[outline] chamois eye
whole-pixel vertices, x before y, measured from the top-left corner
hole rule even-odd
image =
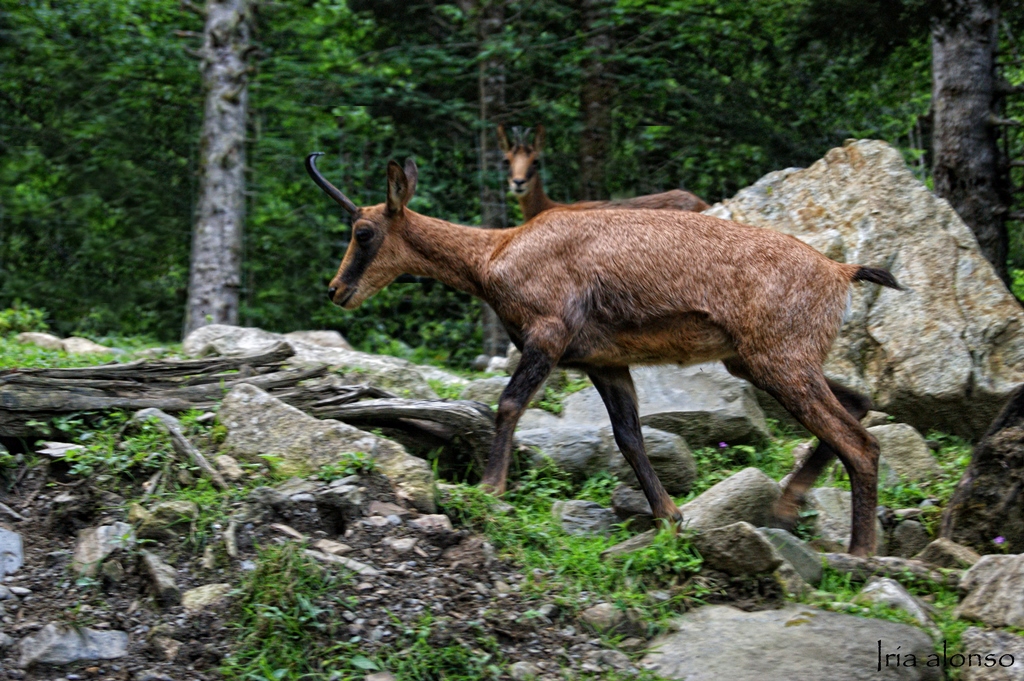
[[[371,241],[374,235],[374,230],[367,228],[356,229],[355,236],[356,239],[359,244],[364,245]]]

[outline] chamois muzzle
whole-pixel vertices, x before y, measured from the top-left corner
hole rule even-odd
[[[308,173],[315,183],[329,196],[343,207],[350,215],[355,216],[358,212],[358,207],[347,197],[321,174],[316,166],[316,157],[323,155],[323,152],[313,152],[306,157],[305,162],[305,166]]]

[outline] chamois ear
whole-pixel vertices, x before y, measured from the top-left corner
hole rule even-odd
[[[413,157],[408,157],[405,161],[404,168],[404,172],[407,179],[408,186],[406,192],[404,204],[408,203],[414,195],[418,180],[418,169]]]
[[[536,126],[536,131],[534,137],[534,145],[535,151],[539,153],[542,149],[544,144],[545,138],[545,132],[544,127],[541,123]]]
[[[497,138],[499,147],[503,153],[509,153],[511,149],[511,145],[510,145],[503,126],[499,124],[497,127]]]
[[[388,162],[387,173],[388,180],[387,189],[386,207],[389,213],[396,214],[400,213],[404,207],[409,189],[409,182],[405,172],[396,161],[392,160]]]

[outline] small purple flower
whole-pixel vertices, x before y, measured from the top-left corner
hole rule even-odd
[[[726,442],[719,442],[718,446],[721,448],[727,448],[728,446]]]
[[[997,536],[993,541],[996,545],[1001,545],[1005,543],[1005,537],[1001,536]]]

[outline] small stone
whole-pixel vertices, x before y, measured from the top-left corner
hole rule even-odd
[[[620,521],[612,510],[603,507],[593,501],[573,500],[571,501],[556,501],[552,506],[551,513],[559,522],[563,530],[568,534],[576,535],[599,534],[610,534],[613,530],[613,526]]]
[[[189,525],[199,517],[199,508],[194,502],[186,501],[166,501],[158,504],[149,510],[149,516],[144,519],[138,529],[138,537],[160,540],[167,540],[177,536],[176,528]]]
[[[339,555],[352,551],[351,547],[343,543],[327,539],[320,539],[312,545],[315,548],[326,554]]]
[[[171,662],[175,660],[182,646],[182,643],[172,638],[164,636],[156,636],[151,639],[150,643],[155,651],[167,662]]]
[[[0,632],[0,650],[3,650],[12,646],[15,644],[15,639],[4,633]]]
[[[886,425],[890,423],[890,416],[884,412],[871,410],[861,419],[861,423],[864,428],[873,428],[871,427]]]
[[[758,528],[758,532],[771,542],[782,558],[792,566],[805,582],[814,585],[819,584],[822,578],[822,561],[820,555],[801,540],[785,530],[774,528]]]
[[[110,348],[96,343],[88,339],[79,337],[70,337],[63,340],[62,344],[64,351],[70,354],[107,354],[114,351]]]
[[[981,560],[981,556],[972,549],[958,544],[947,538],[939,538],[927,545],[915,558],[939,567],[952,568],[969,568]]]
[[[21,639],[19,667],[26,668],[38,663],[63,665],[82,660],[116,659],[128,654],[128,635],[122,631],[98,631],[87,628],[74,629],[60,627],[52,622],[36,633]]]
[[[9,589],[11,593],[18,597],[23,597],[31,595],[33,593],[31,589],[25,587],[17,586],[10,586]]]
[[[514,681],[531,681],[537,677],[540,673],[539,667],[527,661],[520,661],[513,664],[509,667],[509,674]]]
[[[890,555],[908,558],[919,553],[929,544],[930,538],[923,524],[915,520],[904,520],[898,524],[893,531],[890,546],[887,552]]]
[[[371,674],[364,676],[363,681],[396,681],[396,678],[389,672],[379,672]]]
[[[538,612],[543,616],[552,619],[556,617],[559,611],[558,606],[553,603],[547,603],[538,608]]]
[[[496,580],[492,583],[494,584],[494,589],[499,593],[503,594],[507,594],[512,592],[511,586],[507,583],[501,580]]]
[[[625,612],[608,603],[602,603],[586,609],[579,614],[580,621],[589,626],[596,631],[600,633],[605,633],[610,632],[622,625],[626,620],[626,616]]]
[[[79,532],[71,567],[80,575],[90,577],[95,577],[99,570],[101,563],[114,552],[132,546],[135,541],[135,536],[131,526],[125,523],[118,522],[108,525],[84,529]]]
[[[934,623],[923,605],[916,599],[898,582],[890,578],[872,577],[858,595],[853,602],[861,604],[870,604],[874,603],[900,609],[910,614],[922,625],[926,627],[933,627]]]
[[[418,540],[414,537],[400,538],[386,537],[382,543],[390,548],[397,553],[406,553],[412,550],[415,546]]]
[[[223,583],[214,583],[188,590],[181,595],[181,604],[188,613],[195,613],[220,604],[225,601],[232,588],[231,584]]]
[[[214,462],[217,469],[226,480],[234,482],[239,480],[245,477],[245,473],[235,458],[228,455],[219,455],[214,457]]]
[[[182,595],[176,581],[176,570],[162,561],[156,554],[144,550],[140,552],[143,565],[148,575],[156,597],[165,606],[178,605],[182,600]]]
[[[412,513],[407,509],[394,503],[377,501],[372,501],[367,508],[369,516],[386,516],[395,515],[401,517],[410,515]]]
[[[600,559],[605,560],[626,555],[651,545],[658,530],[652,529],[634,536],[610,547],[601,552]]]
[[[15,573],[23,565],[24,559],[24,552],[22,538],[20,534],[0,527],[0,579],[6,575]]]
[[[305,550],[304,554],[321,562],[339,565],[358,574],[365,576],[375,576],[380,574],[380,571],[370,566],[355,560],[342,556],[333,555],[311,550]]]
[[[428,514],[408,521],[408,525],[422,531],[430,533],[437,532],[453,532],[454,528],[448,516],[441,514]]]
[[[15,595],[7,586],[0,584],[0,601],[10,600],[15,598]]]
[[[217,561],[216,558],[216,554],[212,546],[208,546],[204,549],[201,566],[206,570],[212,570],[216,568]]]

